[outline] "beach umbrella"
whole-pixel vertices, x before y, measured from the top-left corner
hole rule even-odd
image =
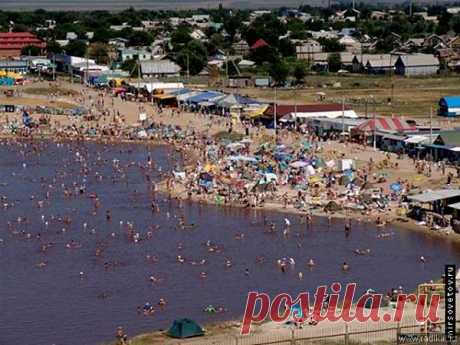
[[[303,161],[295,161],[290,164],[291,167],[296,168],[301,168],[305,167],[309,165],[307,162]]]
[[[241,156],[231,156],[227,157],[228,160],[233,161],[238,161],[249,162],[253,163],[257,162],[257,159],[254,157],[247,156],[243,156],[239,155]]]
[[[399,183],[393,183],[390,185],[390,189],[394,192],[399,193],[397,192],[401,192],[402,188],[401,184]]]

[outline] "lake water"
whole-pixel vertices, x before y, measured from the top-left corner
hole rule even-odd
[[[242,315],[247,292],[255,290],[270,293],[312,291],[320,284],[357,282],[361,289],[373,288],[383,292],[399,285],[413,290],[418,283],[440,277],[445,263],[460,263],[460,246],[417,233],[389,228],[384,231],[395,233],[386,239],[377,239],[377,230],[373,225],[354,223],[350,237],[345,237],[343,222],[336,220],[329,226],[325,219],[315,219],[311,228],[301,223],[297,216],[288,216],[292,223],[290,236],[286,239],[281,233],[269,234],[263,220],[278,223],[277,229],[282,229],[285,215],[272,212],[224,208],[172,201],[160,195],[153,197],[147,175],[153,180],[159,180],[158,167],[166,172],[181,158],[167,147],[127,144],[114,146],[97,144],[14,143],[0,142],[0,195],[5,198],[0,213],[0,311],[0,344],[51,345],[91,345],[112,340],[117,326],[122,325],[129,335],[167,328],[174,318],[189,317],[203,323],[238,318]],[[156,304],[161,297],[169,301],[165,309],[147,317],[138,314],[137,307],[149,302]],[[293,257],[297,263],[284,274],[276,265],[276,258]],[[134,243],[127,236],[127,222],[131,222],[135,231],[140,233],[141,241]],[[201,310],[210,304],[227,308],[225,313],[210,315]],[[355,256],[353,250],[371,248],[372,254],[368,256]],[[194,227],[180,229],[177,225],[181,216]],[[306,268],[306,261],[312,257],[318,264],[312,271]],[[92,193],[97,193],[101,206],[95,211]],[[340,268],[344,260],[350,264],[351,270],[344,274]],[[146,168],[148,154],[154,159],[155,169]],[[209,240],[219,249],[212,253],[204,243]],[[153,213],[151,208],[152,199],[159,206],[160,212]],[[186,262],[182,265],[175,260],[177,255],[185,256]],[[158,257],[157,263],[146,260],[147,255]],[[424,255],[428,262],[422,265],[417,258]],[[265,256],[265,263],[256,263],[256,257]],[[150,283],[149,276],[158,277],[159,283]],[[231,260],[233,267],[225,268],[225,259]],[[110,222],[106,218],[107,209],[113,214]],[[204,265],[191,265],[203,259],[207,260]],[[303,271],[303,281],[297,278],[298,271]],[[71,196],[64,196],[64,189],[73,192]],[[79,186],[87,186],[83,193],[79,193]],[[97,248],[102,249],[100,257],[95,255]],[[206,279],[200,276],[201,271],[207,273]],[[51,244],[45,252],[41,246]],[[245,239],[236,239],[243,232]]]

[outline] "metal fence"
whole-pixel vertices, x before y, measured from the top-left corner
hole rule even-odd
[[[408,323],[386,325],[370,323],[361,324],[357,323],[343,324],[332,327],[317,329],[314,328],[318,326],[307,326],[301,329],[293,328],[282,328],[271,331],[258,333],[246,336],[232,336],[230,335],[219,337],[202,338],[181,342],[182,345],[284,345],[336,345],[340,344],[351,345],[358,344],[362,345],[389,344],[397,344],[398,335],[403,334],[420,334],[425,332],[420,324]],[[436,330],[444,335],[444,328],[443,323],[440,323],[441,328]],[[457,321],[457,334],[460,330],[460,321]],[[454,344],[460,344],[460,339]]]

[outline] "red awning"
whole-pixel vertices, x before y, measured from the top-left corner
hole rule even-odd
[[[354,130],[367,132],[376,130],[377,131],[396,132],[400,132],[415,131],[416,127],[407,123],[406,121],[399,118],[378,118],[376,119],[371,119],[361,124],[354,129]]]

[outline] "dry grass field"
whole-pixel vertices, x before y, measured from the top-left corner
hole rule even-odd
[[[277,100],[281,103],[290,103],[297,102],[297,104],[315,103],[320,102],[319,93],[325,93],[325,99],[321,102],[341,102],[344,97],[346,103],[352,105],[357,112],[365,113],[367,108],[369,115],[376,111],[378,115],[388,116],[397,115],[412,117],[429,117],[431,106],[435,114],[439,100],[443,96],[452,95],[460,95],[460,76],[421,78],[423,77],[411,78],[380,76],[345,75],[347,76],[307,76],[305,84],[302,88],[294,89],[277,89]],[[242,94],[267,100],[272,102],[275,96],[274,89],[247,88],[238,90]]]

